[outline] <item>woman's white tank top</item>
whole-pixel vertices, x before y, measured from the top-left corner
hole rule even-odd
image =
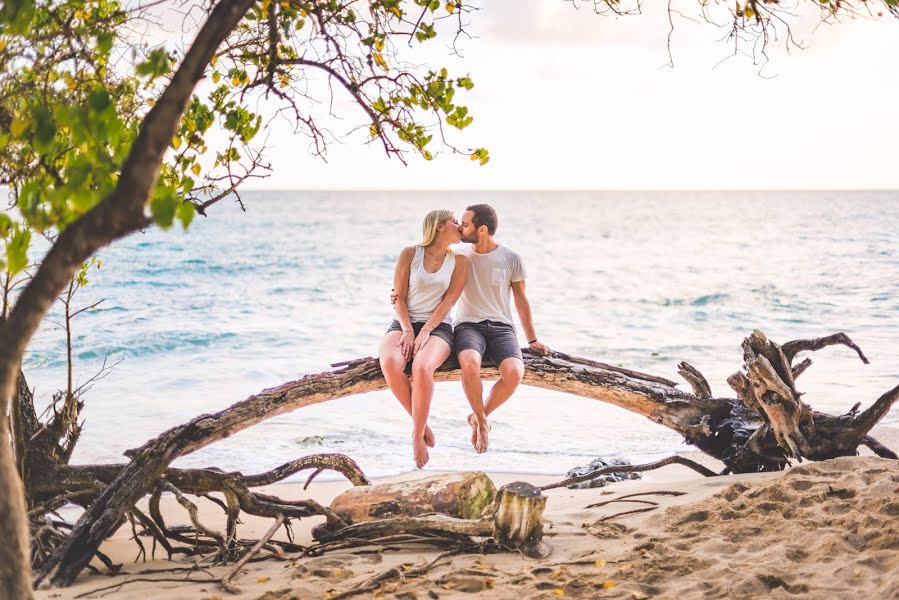
[[[452,250],[448,251],[441,268],[433,273],[426,272],[423,263],[425,249],[421,246],[415,246],[415,251],[410,268],[409,288],[407,294],[407,308],[412,322],[426,322],[431,316],[442,300],[449,286],[455,266],[455,256]],[[451,319],[448,314],[443,321],[451,324]]]

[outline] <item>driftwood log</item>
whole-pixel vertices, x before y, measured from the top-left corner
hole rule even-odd
[[[347,523],[357,523],[397,516],[417,516],[429,513],[439,513],[462,519],[479,519],[483,511],[493,500],[496,494],[496,489],[491,479],[483,472],[463,472],[459,473],[446,473],[416,480],[350,488],[335,498],[330,505],[330,509]]]
[[[539,488],[525,482],[515,482],[505,485],[497,493],[493,483],[485,473],[469,473],[455,479],[442,476],[348,491],[332,503],[331,509],[347,520],[354,514],[361,520],[333,531],[321,528],[314,533],[317,540],[325,546],[346,541],[358,546],[372,540],[381,543],[392,537],[406,543],[414,542],[435,545],[455,544],[461,547],[475,547],[478,543],[473,538],[489,539],[491,546],[520,551],[529,556],[541,558],[549,555],[550,549],[543,541],[543,515],[546,499]],[[386,492],[403,499],[402,511],[383,518],[372,519],[368,513],[373,509],[377,512]],[[445,498],[460,487],[460,483],[470,490],[468,497],[473,501],[466,509],[463,502],[447,502]],[[450,514],[427,509],[441,507],[450,510]],[[489,491],[490,502],[483,502],[488,496]]]
[[[840,333],[822,338],[787,342],[780,346],[756,331],[744,341],[744,368],[727,379],[738,398],[714,398],[703,375],[688,363],[681,363],[678,370],[691,386],[692,393],[677,389],[675,381],[557,352],[544,357],[524,349],[525,384],[596,399],[642,415],[681,434],[687,443],[726,464],[724,473],[781,470],[793,459],[819,460],[856,454],[862,444],[880,456],[896,459],[897,455],[868,434],[899,398],[899,386],[888,391],[860,413],[857,405],[841,416],[817,412],[801,399],[795,381],[810,364],[809,358],[794,364],[797,354],[839,344],[854,349],[864,363],[868,359],[845,334]],[[108,466],[117,473],[95,496],[60,548],[45,562],[37,577],[37,582],[51,575],[54,585],[69,585],[97,552],[102,541],[114,533],[140,497],[154,493],[172,461],[269,418],[310,405],[387,388],[376,358],[370,357],[332,365],[338,370],[312,375],[261,392],[218,412],[204,415],[169,430],[129,453],[130,464]],[[450,361],[434,374],[437,381],[459,380],[458,364]],[[70,480],[89,477],[89,467],[67,467]],[[26,472],[26,479],[32,487],[46,480],[38,469]],[[497,379],[498,369],[488,365],[481,370],[484,379]],[[51,490],[56,494],[71,492],[72,488]]]

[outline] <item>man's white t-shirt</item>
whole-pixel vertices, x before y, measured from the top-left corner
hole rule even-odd
[[[481,254],[475,252],[472,244],[467,244],[458,251],[469,259],[469,267],[467,281],[456,306],[456,315],[455,324],[488,320],[500,322],[514,326],[511,305],[511,283],[521,281],[527,277],[522,259],[517,253],[501,245],[489,253]]]

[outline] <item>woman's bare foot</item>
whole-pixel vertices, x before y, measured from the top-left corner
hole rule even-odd
[[[424,437],[424,435],[413,435],[412,445],[415,463],[417,468],[420,469],[428,463],[429,459],[429,455]]]
[[[468,416],[468,422],[472,429],[472,436],[471,441],[474,448],[477,453],[483,453],[487,451],[488,445],[488,434],[491,428],[486,419],[479,421],[473,413]]]
[[[424,440],[426,445],[431,448],[435,447],[435,438],[433,433],[430,427],[426,424],[424,434]]]

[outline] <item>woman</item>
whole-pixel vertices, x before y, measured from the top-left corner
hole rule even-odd
[[[453,346],[453,335],[449,313],[464,288],[468,269],[467,258],[453,253],[448,246],[461,242],[459,224],[450,211],[437,210],[428,213],[423,224],[423,240],[418,246],[403,248],[395,269],[394,284],[396,296],[395,309],[396,317],[380,345],[380,364],[389,388],[413,419],[412,448],[417,468],[422,468],[429,460],[428,448],[436,443],[427,422],[433,391],[433,373],[450,356]],[[406,375],[405,367],[412,360],[412,383]]]

